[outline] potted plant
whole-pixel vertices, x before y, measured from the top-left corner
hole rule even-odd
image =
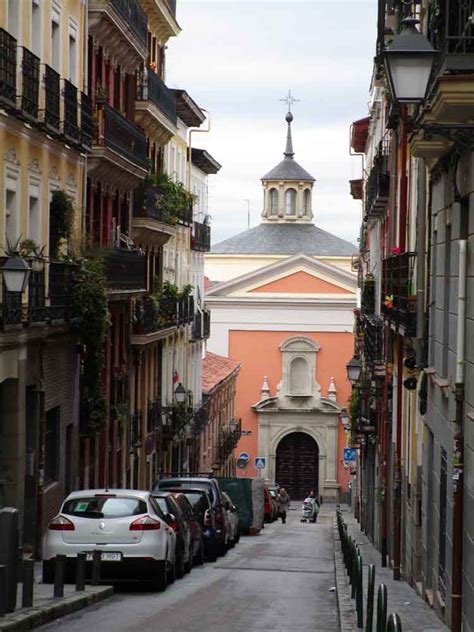
[[[45,258],[44,254],[45,250],[45,246],[44,245],[40,247],[34,240],[29,238],[21,241],[19,247],[20,255],[30,261],[32,271],[37,272],[43,271],[44,267]]]

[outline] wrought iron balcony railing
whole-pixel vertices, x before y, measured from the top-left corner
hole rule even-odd
[[[64,86],[63,90],[64,100],[64,109],[63,132],[65,137],[70,141],[76,143],[80,142],[80,131],[78,123],[78,104],[77,89],[70,81],[64,80]]]
[[[198,222],[194,222],[193,227],[191,239],[191,248],[196,251],[209,252],[211,245],[211,230],[209,225],[202,223]]]
[[[139,39],[142,45],[146,46],[148,35],[147,18],[145,13],[140,6],[137,0],[111,0],[111,3],[117,13],[123,20],[128,28],[132,30]]]
[[[108,285],[109,290],[143,290],[146,286],[145,282],[146,262],[146,258],[138,251],[115,248],[108,251],[105,255],[105,267]]]
[[[377,154],[374,160],[372,168],[365,184],[365,213],[369,216],[373,216],[385,212],[388,204],[390,179],[388,168],[388,157],[390,150],[390,144],[389,137],[387,136],[380,141]]]
[[[203,314],[203,338],[206,339],[210,337],[211,327],[211,315],[210,311],[204,309]]]
[[[170,212],[162,202],[163,198],[163,193],[159,186],[148,185],[144,185],[134,190],[134,204],[133,211],[134,217],[147,217],[173,226],[176,225],[178,220],[176,212]]]
[[[208,407],[204,402],[194,413],[192,423],[192,431],[194,436],[198,436],[202,432],[209,421],[209,412]]]
[[[178,323],[177,303],[174,298],[162,298],[155,300],[150,297],[147,297],[137,303],[136,307],[135,322],[135,326],[134,330],[137,335],[147,335],[172,327],[176,327]]]
[[[382,275],[382,301],[381,310],[385,317],[395,324],[402,327],[408,335],[413,336],[416,332],[416,292],[414,280],[414,274],[416,258],[416,253],[408,252],[406,253],[393,255],[383,260]]]
[[[17,64],[17,40],[4,29],[0,29],[0,101],[10,107],[16,107],[16,86]]]
[[[84,148],[89,149],[91,148],[91,143],[94,132],[93,118],[92,113],[92,101],[90,97],[84,93],[81,93],[81,119],[80,132],[81,142]]]
[[[22,83],[21,110],[24,116],[36,122],[38,118],[39,100],[40,76],[40,59],[25,47],[23,47],[22,64]]]
[[[474,33],[471,22],[474,11],[474,0],[444,0],[436,2],[436,9],[432,7],[429,23],[428,35],[435,49],[450,55],[474,55]],[[471,57],[471,63],[470,68],[473,68],[474,57]]]
[[[97,128],[98,136],[96,140],[98,145],[107,147],[113,150],[128,160],[145,169],[147,168],[147,154],[146,137],[142,130],[136,125],[124,117],[114,108],[105,103],[98,111],[99,117],[99,124]]]
[[[150,403],[148,410],[147,425],[147,429],[148,433],[156,431],[160,429],[162,425],[162,408],[161,401],[157,399]]]
[[[55,133],[60,133],[60,75],[53,69],[49,66],[45,64],[44,85],[45,92],[44,113],[44,124],[47,129]]]
[[[147,67],[138,75],[137,86],[137,101],[151,101],[163,112],[175,126],[177,123],[177,114],[176,101],[173,94],[157,74],[151,68]]]
[[[166,0],[166,4],[167,4],[169,8],[171,13],[172,13],[173,17],[176,17],[176,0]]]
[[[177,213],[178,223],[187,226],[191,226],[193,222],[193,203],[194,202],[190,201],[188,207],[178,209]]]
[[[141,411],[136,411],[132,416],[130,422],[130,446],[135,448],[141,446],[142,442],[142,422],[143,416]]]
[[[194,314],[194,301],[193,297],[186,297],[178,299],[178,325],[183,326],[192,322]]]
[[[203,317],[201,312],[197,311],[194,315],[191,331],[191,339],[195,341],[199,340],[203,338]]]
[[[361,307],[365,314],[369,314],[374,313],[375,309],[375,281],[373,277],[369,278],[364,278],[361,296]]]
[[[364,335],[363,342],[363,349],[366,366],[373,368],[384,364],[383,347],[383,335],[384,327],[383,320],[376,316],[365,316],[362,323]]]

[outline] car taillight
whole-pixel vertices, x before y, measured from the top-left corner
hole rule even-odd
[[[145,515],[137,519],[130,524],[129,530],[134,531],[140,531],[159,530],[161,527],[161,523],[158,521],[147,515]]]
[[[172,521],[168,523],[171,528],[176,532],[178,531],[178,525],[177,521]]]
[[[216,509],[216,524],[221,525],[221,527],[224,523],[224,514],[221,506]]]
[[[49,524],[48,527],[49,530],[60,531],[74,531],[75,527],[74,523],[65,517],[61,515],[59,515],[52,520]]]
[[[211,513],[209,509],[208,508],[205,512],[204,517],[204,526],[212,526],[212,518]]]

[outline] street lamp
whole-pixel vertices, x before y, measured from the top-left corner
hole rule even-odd
[[[348,412],[346,408],[342,408],[340,414],[340,419],[342,424],[345,429],[349,427],[350,423],[350,418],[348,414]]]
[[[384,61],[391,93],[394,100],[400,103],[409,103],[418,104],[424,101],[427,93],[429,81],[435,60],[439,53],[433,48],[427,38],[417,30],[416,25],[420,21],[414,18],[407,18],[401,21],[402,28],[399,34],[395,36],[392,43],[384,52]]]
[[[9,292],[18,293],[22,293],[25,289],[29,274],[30,269],[28,263],[21,257],[17,253],[14,256],[7,259],[3,267],[3,274],[6,290]]]
[[[361,370],[361,364],[359,358],[354,355],[348,363],[347,362],[346,368],[349,381],[353,384],[357,382],[360,376]]]
[[[177,386],[174,392],[174,396],[177,403],[182,404],[185,402],[187,396],[187,392],[181,382],[177,385]]]

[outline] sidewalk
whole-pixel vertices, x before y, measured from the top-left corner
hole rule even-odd
[[[373,630],[376,626],[376,602],[378,586],[381,582],[387,586],[388,600],[388,613],[397,612],[401,619],[403,632],[449,632],[449,630],[432,610],[409,584],[402,580],[398,581],[393,580],[392,568],[381,568],[381,557],[379,552],[360,530],[358,523],[346,505],[341,505],[343,518],[348,527],[349,534],[354,538],[359,546],[364,566],[364,593],[367,589],[367,580],[368,566],[374,563],[376,571],[375,578],[374,623]],[[339,595],[341,630],[356,630],[354,601],[350,599],[350,588],[343,563],[337,527],[335,527],[336,569],[338,591],[343,594]],[[365,629],[366,600],[364,598],[364,627]],[[338,566],[342,566],[343,574],[338,573]]]
[[[53,585],[39,584],[41,575],[40,564],[35,564],[35,575],[33,607],[29,608],[21,608],[22,590],[22,584],[18,583],[17,608],[13,613],[7,613],[4,617],[0,617],[0,631],[19,632],[29,630],[69,614],[110,597],[113,593],[113,588],[109,586],[87,586],[84,592],[75,592],[75,585],[64,585],[64,598],[53,598]]]

